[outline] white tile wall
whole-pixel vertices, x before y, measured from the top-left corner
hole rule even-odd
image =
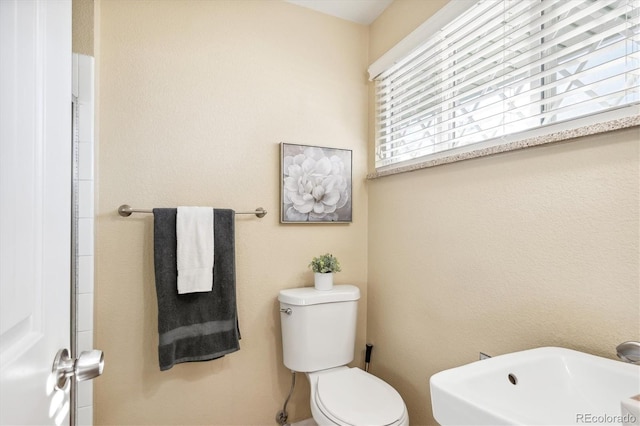
[[[94,286],[94,133],[94,59],[88,56],[73,54],[73,95],[77,98],[78,123],[78,173],[76,183],[78,190],[78,247],[77,272],[78,280],[76,290],[76,344],[78,354],[93,348]],[[78,383],[77,412],[76,420],[78,425],[93,425],[93,381]]]

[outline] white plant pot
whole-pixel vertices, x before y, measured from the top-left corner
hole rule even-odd
[[[314,273],[314,283],[315,289],[320,290],[326,291],[327,290],[331,290],[333,286],[333,279],[334,273]]]

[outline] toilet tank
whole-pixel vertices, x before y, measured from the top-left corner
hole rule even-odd
[[[359,288],[352,285],[335,285],[332,290],[316,290],[312,287],[297,288],[281,290],[279,296],[284,365],[291,370],[299,372],[312,372],[345,365],[353,360],[354,354],[357,311],[357,302],[360,297]]]

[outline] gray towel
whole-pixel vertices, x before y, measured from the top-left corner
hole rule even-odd
[[[239,350],[240,335],[237,316],[235,277],[234,211],[227,209],[214,209],[214,255],[213,288],[211,292],[177,294],[176,238],[176,209],[156,209],[152,211],[154,215],[154,261],[158,307],[159,357],[160,370],[168,370],[176,363],[211,360]]]

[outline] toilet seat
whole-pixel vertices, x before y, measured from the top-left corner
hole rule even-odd
[[[385,382],[378,378],[357,368],[346,368],[319,376],[316,385],[315,400],[322,413],[337,424],[348,425],[376,425],[380,426],[393,425],[405,416],[405,406],[403,400],[395,389]]]

